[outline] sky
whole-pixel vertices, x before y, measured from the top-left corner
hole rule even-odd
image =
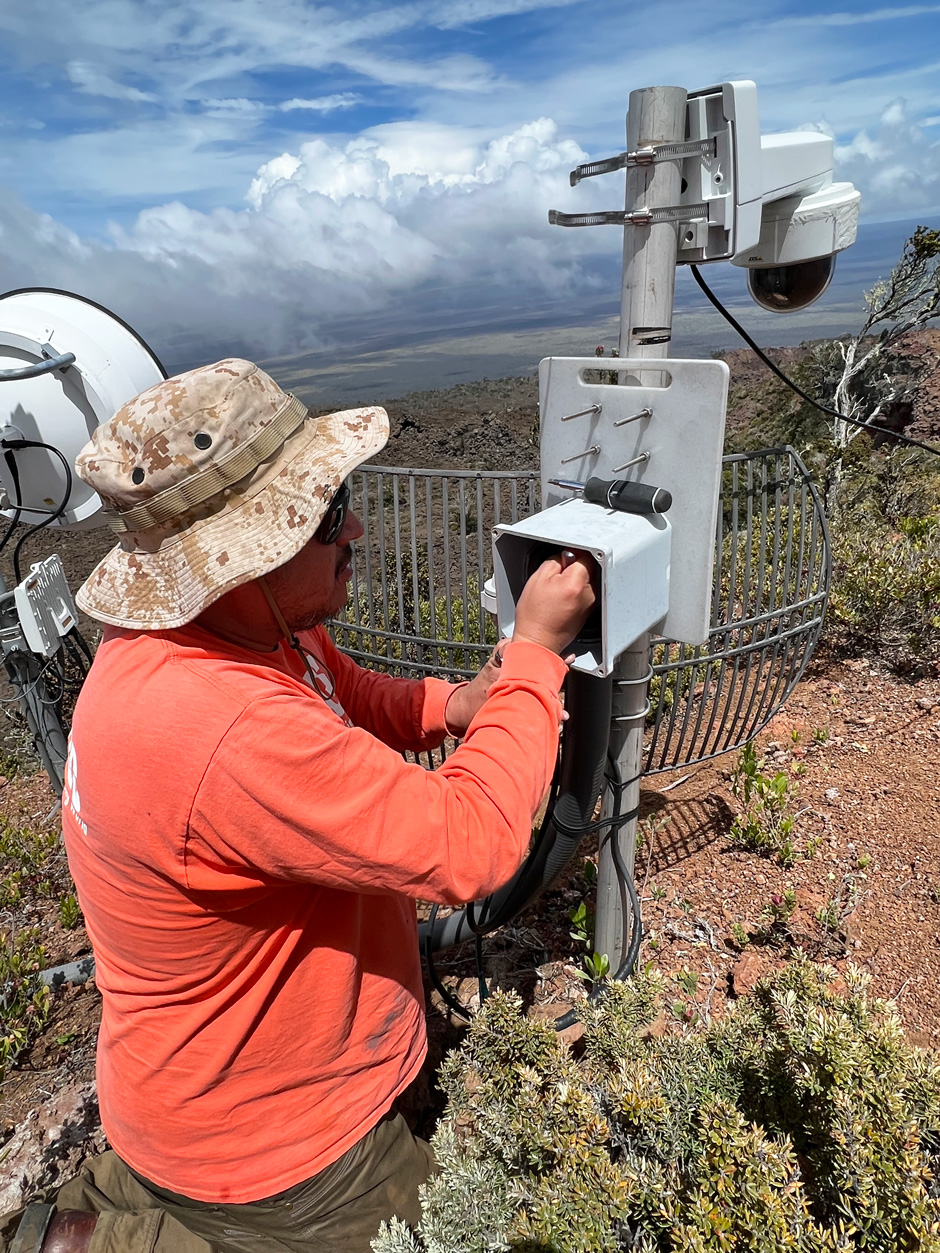
[[[572,339],[608,333],[618,304],[621,233],[611,226],[572,231],[548,227],[547,211],[623,207],[623,174],[567,185],[574,164],[622,151],[628,91],[663,82],[693,89],[743,77],[757,81],[762,132],[812,128],[834,136],[837,178],[853,181],[862,193],[862,226],[852,262],[818,307],[818,326],[858,315],[861,289],[887,270],[916,222],[940,225],[940,5],[780,0],[770,3],[598,0],[349,0],[331,7],[305,0],[35,0],[0,5],[0,290],[36,285],[66,288],[104,303],[137,328],[172,370],[237,352],[261,360],[304,354],[325,365],[391,349],[403,355],[445,341],[529,333],[520,361],[538,351],[538,331],[572,327]],[[756,313],[751,324],[766,342],[790,342],[813,325]],[[746,302],[741,276],[722,264],[709,273],[736,308]],[[683,275],[677,304],[701,321],[703,304]]]

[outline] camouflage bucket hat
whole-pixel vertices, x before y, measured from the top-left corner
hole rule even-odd
[[[388,417],[382,408],[361,408],[311,418],[304,405],[251,362],[231,358],[161,382],[122,406],[110,421],[98,427],[75,461],[78,474],[98,493],[120,542],[95,569],[77,594],[78,605],[94,618],[121,627],[154,630],[178,627],[192,620],[227,591],[267,573],[290,559],[312,538],[335,492],[353,469],[384,446],[388,436]]]

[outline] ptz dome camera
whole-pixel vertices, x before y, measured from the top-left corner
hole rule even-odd
[[[749,267],[747,283],[749,292],[753,300],[764,309],[777,313],[788,313],[802,309],[816,301],[827,289],[834,273],[836,256],[834,254],[812,260],[774,267]]]
[[[733,256],[733,264],[748,269],[748,289],[754,301],[772,312],[792,312],[806,307],[825,293],[834,272],[836,255],[856,241],[860,194],[851,183],[831,182],[831,140],[821,135],[797,133],[792,135],[768,136],[762,139],[765,189],[761,211],[760,233],[756,244]],[[795,181],[801,160],[820,162],[825,167],[818,175],[805,178],[801,186]]]

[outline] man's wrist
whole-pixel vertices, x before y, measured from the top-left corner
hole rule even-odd
[[[557,655],[560,655],[560,645],[556,647],[557,639],[553,636],[543,635],[536,631],[518,631],[513,634],[511,642],[535,644]]]
[[[447,733],[452,736],[463,736],[471,719],[466,717],[465,690],[469,685],[469,681],[464,681],[454,685],[445,703],[444,710],[444,722]]]
[[[568,671],[568,664],[558,653],[536,640],[525,637],[514,637],[506,649],[502,660],[501,679],[534,678],[547,682],[559,690]]]

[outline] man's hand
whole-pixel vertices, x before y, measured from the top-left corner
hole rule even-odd
[[[448,699],[445,710],[445,722],[449,732],[458,737],[462,737],[475,714],[483,704],[492,685],[500,675],[500,667],[499,658],[508,641],[503,639],[496,644],[493,652],[477,675],[469,682],[457,686]]]
[[[593,580],[597,571],[597,564],[588,553],[567,551],[544,561],[528,580],[517,603],[513,639],[537,643],[559,654],[580,632],[595,604],[596,596]]]
[[[596,561],[587,554],[567,551],[545,561],[528,580],[517,604],[513,639],[537,643],[559,654],[579,633],[595,603],[595,593],[592,581],[597,571]],[[477,711],[481,708],[492,685],[500,675],[499,658],[508,641],[501,640],[486,663],[473,680],[455,688],[446,704],[445,720],[448,731],[458,737],[463,735]],[[574,655],[564,658],[569,663],[574,660]]]

